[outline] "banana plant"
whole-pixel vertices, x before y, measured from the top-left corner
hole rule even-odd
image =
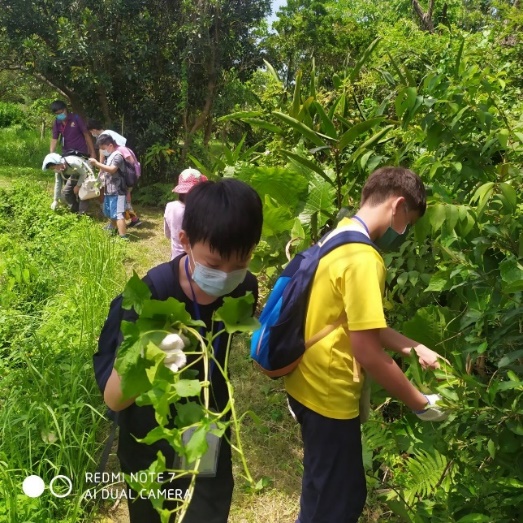
[[[355,185],[358,177],[349,177],[350,173],[357,169],[357,162],[370,150],[382,141],[387,133],[395,127],[395,122],[390,122],[383,116],[365,116],[355,98],[353,110],[348,92],[348,85],[355,81],[365,63],[379,42],[378,38],[368,48],[357,63],[345,76],[344,82],[338,77],[335,83],[340,86],[339,93],[331,100],[324,104],[316,90],[315,64],[313,59],[311,79],[308,87],[302,86],[302,72],[298,71],[294,84],[294,93],[286,109],[267,113],[260,111],[238,112],[222,117],[220,121],[240,120],[245,123],[264,129],[283,139],[283,145],[277,152],[291,162],[316,174],[334,189],[336,208],[341,209],[344,195]],[[295,145],[301,143],[305,148],[297,152]]]

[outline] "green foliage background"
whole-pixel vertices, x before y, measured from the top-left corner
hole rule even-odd
[[[209,118],[189,139],[185,125],[187,146],[182,167],[192,164],[210,176],[235,176],[252,184],[263,198],[265,215],[263,237],[252,264],[268,287],[291,254],[311,244],[343,216],[355,212],[366,176],[382,165],[405,165],[419,173],[428,188],[428,210],[399,252],[387,255],[388,277],[385,304],[390,324],[442,353],[452,364],[443,374],[425,374],[412,362],[404,368],[419,386],[442,394],[453,414],[443,425],[420,424],[415,417],[376,389],[373,395],[375,413],[365,428],[365,459],[373,502],[384,504],[378,520],[448,523],[519,522],[522,516],[523,356],[522,348],[523,229],[521,194],[523,153],[522,82],[523,75],[522,10],[518,1],[432,1],[431,29],[412,8],[416,3],[427,14],[429,4],[409,1],[289,0],[271,34],[254,22],[248,51],[254,53],[252,64],[265,63],[261,68],[222,70]],[[100,63],[104,37],[97,32],[98,42],[92,42],[95,10],[85,4],[82,16],[66,14],[53,24],[55,44],[48,46],[36,29],[18,43],[31,56],[43,49],[49,74],[80,87],[89,108],[102,107],[103,97],[110,93],[106,121],[118,121],[123,114],[147,146],[144,201],[163,201],[167,186],[159,184],[181,168],[180,134],[165,131],[179,126],[183,114],[197,122],[206,93],[191,89],[206,71],[188,69],[188,50],[179,41],[196,43],[199,28],[212,35],[209,12],[200,18],[184,3],[188,15],[182,28],[164,19],[158,35],[170,34],[168,49],[162,47],[162,66],[153,71],[132,67],[107,68],[116,58],[108,59],[94,77],[78,66],[56,70],[54,51],[70,66],[80,59]],[[15,263],[0,265],[8,293],[30,308],[49,295],[48,280],[35,277],[34,262],[7,237],[1,241]],[[159,42],[137,40],[146,27],[155,27],[156,17],[149,16],[156,4],[134,16],[135,28],[124,38],[126,60],[157,56]],[[20,311],[15,307],[0,324],[10,337]],[[3,33],[2,42],[16,63],[13,35]],[[180,64],[169,63],[175,49],[185,50]],[[239,57],[228,38],[223,44],[233,61]],[[26,73],[40,74],[38,68],[26,57]],[[28,85],[23,96],[47,97]],[[115,88],[126,81],[133,96]],[[209,48],[207,40],[196,48],[204,55]],[[111,2],[102,9],[124,9]],[[5,113],[20,114],[9,106]],[[24,330],[16,336],[34,336]]]

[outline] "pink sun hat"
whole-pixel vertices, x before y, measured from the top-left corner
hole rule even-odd
[[[193,187],[199,183],[203,182],[208,181],[208,178],[195,168],[189,168],[182,171],[179,176],[177,184],[172,191],[181,194],[185,194],[189,192]]]

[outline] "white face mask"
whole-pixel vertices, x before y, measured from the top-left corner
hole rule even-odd
[[[219,297],[230,294],[233,291],[244,281],[247,272],[247,268],[229,272],[225,272],[207,267],[195,261],[191,249],[191,256],[195,267],[192,274],[193,281],[199,286],[202,291],[211,296]]]
[[[102,150],[101,151],[103,155],[103,156],[108,157],[109,157],[112,153],[106,149]]]

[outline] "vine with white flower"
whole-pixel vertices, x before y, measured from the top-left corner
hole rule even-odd
[[[230,426],[235,432],[236,442],[230,446],[239,456],[243,465],[244,478],[252,488],[255,484],[246,464],[239,430],[242,419],[247,413],[239,416],[235,408],[233,387],[228,376],[229,353],[233,334],[239,332],[253,332],[258,326],[258,321],[252,317],[254,298],[250,292],[239,298],[224,298],[224,304],[213,313],[213,327],[220,321],[224,328],[216,332],[212,329],[203,337],[198,330],[206,326],[201,320],[194,320],[186,310],[184,304],[171,297],[162,301],[151,299],[151,292],[147,286],[135,273],[125,287],[123,294],[123,308],[135,310],[138,315],[136,322],[123,321],[121,327],[124,338],[120,346],[115,367],[121,378],[122,391],[125,398],[136,398],[136,404],[140,406],[149,405],[153,407],[158,425],[139,441],[149,445],[160,440],[167,440],[178,456],[191,465],[186,469],[174,469],[167,467],[165,458],[160,452],[143,477],[151,478],[141,482],[127,476],[128,484],[135,490],[162,490],[158,478],[165,474],[170,481],[184,477],[191,477],[188,495],[173,511],[163,507],[163,498],[151,498],[151,502],[160,515],[162,523],[169,521],[173,513],[176,513],[178,523],[182,523],[193,491],[201,460],[208,447],[207,437],[209,433],[221,438]],[[215,371],[223,375],[227,386],[228,401],[223,411],[217,412],[210,408],[210,380],[209,369],[212,361]],[[228,336],[224,365],[220,365],[214,356],[213,341],[224,333]],[[203,363],[203,376],[200,380],[194,367]],[[176,408],[176,419],[172,419],[170,412],[171,404]]]

